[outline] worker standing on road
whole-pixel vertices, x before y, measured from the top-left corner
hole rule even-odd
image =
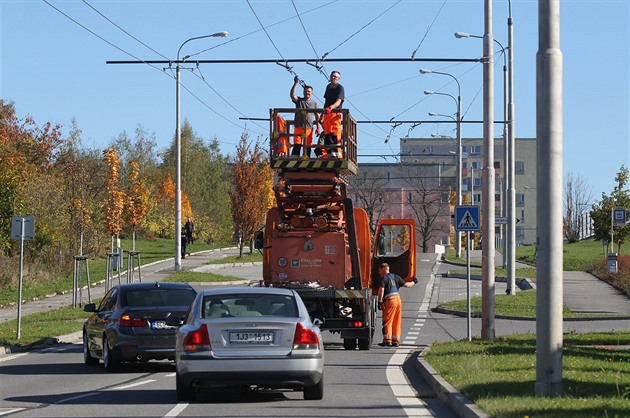
[[[389,266],[386,262],[379,265],[379,271],[380,281],[379,286],[378,307],[382,310],[383,336],[383,342],[378,346],[391,347],[398,347],[400,342],[402,327],[402,302],[399,293],[399,288],[404,287],[411,287],[418,281],[415,277],[412,282],[406,282],[399,276],[389,272]]]

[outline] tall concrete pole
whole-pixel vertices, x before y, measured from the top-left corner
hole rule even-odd
[[[516,257],[516,210],[515,177],[515,125],[514,120],[515,116],[514,111],[514,68],[513,53],[514,49],[513,38],[513,25],[511,9],[511,2],[509,2],[508,29],[508,118],[508,138],[506,142],[508,147],[507,151],[507,180],[508,184],[507,193],[507,213],[508,223],[506,227],[507,236],[505,266],[507,275],[509,282],[509,294],[515,295]]]
[[[558,396],[562,394],[563,319],[562,315],[563,273],[562,198],[563,188],[562,171],[563,121],[562,82],[563,61],[560,46],[560,0],[539,0],[539,46],[536,58],[537,81],[536,85],[537,151],[537,243],[538,247],[537,268],[536,347],[536,371],[535,394],[545,396]]]
[[[495,337],[494,301],[495,295],[495,211],[494,201],[495,187],[494,152],[494,96],[493,77],[494,61],[492,23],[492,0],[484,0],[484,23],[483,54],[485,58],[483,66],[483,140],[482,204],[482,321],[481,338],[492,341]]]

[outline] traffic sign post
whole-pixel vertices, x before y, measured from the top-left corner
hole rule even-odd
[[[34,217],[30,216],[25,217],[15,216],[12,217],[11,232],[11,240],[20,240],[19,276],[18,285],[18,296],[17,319],[16,339],[19,340],[21,336],[21,310],[22,298],[23,276],[23,265],[24,243],[25,240],[34,240]]]
[[[476,205],[467,205],[463,206],[455,206],[455,228],[458,234],[461,231],[473,232],[480,230],[480,207]],[[467,259],[466,263],[467,271],[467,336],[470,342],[472,338],[471,323],[471,299],[470,282],[471,278],[470,255],[470,251],[471,243],[470,234],[467,233]]]
[[[611,242],[610,253],[614,253],[614,226],[626,226],[627,222],[626,215],[626,207],[613,207],[611,211]]]

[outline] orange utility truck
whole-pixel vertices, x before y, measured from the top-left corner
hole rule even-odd
[[[357,157],[356,122],[346,109],[336,111],[342,114],[342,138],[314,138],[311,146],[303,138],[299,155],[292,155],[288,150],[295,141],[292,126],[296,111],[313,112],[309,109],[277,109],[270,109],[270,165],[277,173],[274,185],[274,191],[277,205],[268,211],[265,228],[258,232],[255,239],[256,247],[263,250],[263,286],[284,287],[296,290],[304,301],[312,318],[319,318],[321,329],[340,334],[345,350],[369,350],[375,332],[378,286],[377,265],[387,261],[391,271],[410,281],[415,277],[415,225],[412,219],[384,219],[379,222],[373,238],[371,233],[367,214],[363,208],[353,208],[353,201],[347,195],[348,178],[358,172]],[[333,148],[342,152],[325,152]]]

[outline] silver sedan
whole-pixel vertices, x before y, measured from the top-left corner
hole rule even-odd
[[[247,287],[249,288],[218,288],[200,292],[191,306],[183,325],[178,330],[176,336],[176,389],[178,401],[190,401],[195,400],[197,389],[242,388],[273,389],[288,389],[303,391],[304,399],[318,400],[323,398],[323,382],[324,350],[320,329],[311,320],[303,302],[296,292],[288,289]]]

